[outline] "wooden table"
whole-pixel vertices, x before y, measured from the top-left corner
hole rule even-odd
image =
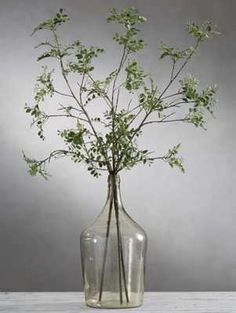
[[[22,313],[48,313],[46,312],[55,313],[63,312],[70,313],[80,313],[84,312],[109,313],[117,312],[121,313],[136,312],[174,313],[225,313],[236,313],[236,292],[146,292],[144,304],[142,307],[133,309],[104,310],[98,309],[93,309],[85,306],[83,293],[77,292],[8,292],[10,293],[2,292],[0,294],[0,312],[9,313],[21,312]]]

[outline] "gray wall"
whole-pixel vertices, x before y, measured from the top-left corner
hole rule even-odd
[[[44,19],[50,17],[60,7],[66,8],[72,18],[73,23],[69,24],[63,33],[66,40],[80,38],[84,43],[104,46],[107,50],[107,62],[100,67],[101,72],[114,61],[118,60],[120,52],[110,40],[114,28],[105,23],[108,8],[134,5],[150,20],[143,29],[143,34],[150,47],[140,57],[142,64],[156,76],[162,85],[167,78],[168,63],[160,64],[156,52],[161,40],[177,44],[189,43],[183,30],[185,22],[189,20],[200,21],[210,19],[217,22],[222,35],[213,41],[205,44],[197,57],[187,70],[202,79],[203,84],[215,83],[219,86],[218,103],[214,119],[209,119],[207,132],[196,129],[190,125],[171,125],[151,128],[146,132],[145,145],[164,151],[178,142],[183,142],[182,151],[186,169],[184,176],[164,163],[158,163],[150,168],[139,167],[122,175],[122,189],[124,204],[131,216],[144,227],[149,237],[149,246],[147,262],[147,290],[236,290],[236,195],[235,191],[236,181],[235,161],[236,153],[235,133],[236,129],[235,83],[236,67],[236,21],[235,16],[236,2],[228,0],[191,0],[149,0],[143,1],[89,0],[0,0],[0,148],[0,290],[33,291],[82,290],[80,265],[79,236],[83,228],[98,214],[104,203],[106,190],[106,176],[96,181],[88,175],[84,168],[73,164],[68,160],[60,160],[51,165],[50,170],[53,176],[48,182],[28,176],[21,154],[22,149],[32,156],[42,157],[58,144],[50,127],[48,139],[44,144],[37,138],[35,130],[29,128],[30,120],[23,112],[24,103],[32,99],[34,81],[40,66],[35,61],[38,53],[32,47],[40,40],[40,36],[29,37],[32,28]]]

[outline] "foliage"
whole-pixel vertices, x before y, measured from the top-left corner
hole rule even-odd
[[[64,144],[63,149],[52,151],[44,160],[37,160],[27,157],[24,153],[24,159],[28,163],[30,175],[39,174],[45,178],[49,177],[45,166],[53,159],[64,157],[69,157],[76,163],[84,163],[91,175],[98,177],[103,170],[115,175],[125,169],[130,169],[139,164],[151,164],[156,160],[162,160],[166,162],[172,167],[177,167],[184,173],[182,159],[179,155],[180,144],[176,145],[161,156],[157,156],[147,149],[139,147],[138,139],[142,134],[146,125],[179,122],[184,122],[192,124],[197,127],[205,128],[206,113],[213,114],[216,90],[214,86],[200,90],[198,80],[192,76],[183,76],[184,69],[191,59],[196,53],[201,43],[218,34],[215,25],[209,21],[199,25],[190,22],[186,28],[187,33],[193,38],[193,45],[184,49],[173,47],[163,42],[160,47],[160,59],[171,61],[170,76],[163,90],[159,90],[152,76],[144,71],[137,59],[136,54],[145,47],[145,43],[139,36],[140,31],[139,27],[148,20],[134,8],[130,7],[120,11],[112,9],[107,21],[119,25],[120,31],[113,35],[113,40],[121,46],[121,57],[117,66],[102,79],[95,78],[94,69],[94,60],[105,52],[103,48],[86,46],[78,40],[66,46],[62,43],[58,34],[58,27],[68,22],[70,18],[62,9],[53,17],[41,23],[34,29],[33,33],[48,31],[51,35],[50,39],[41,43],[36,47],[46,49],[36,60],[47,62],[49,67],[51,59],[55,59],[59,65],[59,71],[65,83],[66,89],[62,91],[57,89],[54,76],[59,74],[55,69],[48,70],[47,66],[42,66],[42,73],[37,77],[36,81],[33,105],[25,105],[26,113],[30,114],[33,119],[32,124],[38,128],[38,134],[41,139],[45,140],[44,127],[51,119],[58,118],[62,119],[67,118],[74,122],[71,128],[59,129],[57,132]],[[67,105],[58,104],[58,111],[54,114],[49,114],[42,106],[50,96],[53,100],[55,95],[59,96],[69,101]],[[95,117],[90,114],[89,105],[97,98],[105,104],[107,108]],[[120,102],[120,94],[126,91],[130,95],[126,104]],[[77,75],[77,89],[71,83]]]
[[[143,16],[139,15],[137,10],[135,8],[131,7],[126,9],[125,9],[120,12],[113,8],[111,11],[111,15],[108,17],[107,21],[110,22],[114,22],[120,24],[124,30],[124,32],[120,33],[115,33],[113,37],[114,40],[119,44],[125,47],[128,53],[136,52],[144,48],[145,44],[143,40],[136,37],[139,31],[137,27],[138,24],[142,24],[148,20]]]
[[[146,75],[145,75],[143,71],[139,66],[137,62],[138,61],[131,61],[133,62],[129,63],[125,69],[125,70],[127,73],[125,84],[126,89],[132,92],[135,90],[138,90],[143,84],[144,86],[144,79]]]

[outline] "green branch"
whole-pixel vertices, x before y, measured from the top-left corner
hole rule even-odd
[[[119,11],[113,8],[107,21],[117,24],[121,30],[113,35],[113,40],[121,46],[121,55],[116,67],[102,79],[95,79],[93,72],[95,68],[95,59],[105,52],[103,48],[85,46],[78,40],[66,46],[62,44],[56,30],[71,19],[61,8],[55,16],[41,23],[32,32],[47,31],[53,35],[51,39],[38,44],[36,48],[45,49],[37,60],[41,62],[49,62],[53,59],[59,62],[61,73],[66,86],[66,91],[59,89],[55,86],[54,75],[57,76],[56,69],[48,70],[47,66],[43,66],[43,73],[37,77],[33,105],[26,105],[24,110],[32,116],[32,125],[37,126],[39,137],[44,140],[44,125],[53,118],[63,118],[73,121],[74,128],[59,129],[58,134],[68,149],[68,153],[64,153],[63,156],[70,156],[74,162],[84,162],[88,170],[93,176],[98,177],[100,172],[105,170],[114,175],[124,169],[130,169],[139,164],[149,164],[156,159],[167,161],[171,165],[181,167],[177,152],[179,145],[175,147],[162,157],[152,158],[148,150],[139,146],[138,139],[143,134],[143,130],[147,125],[164,123],[169,124],[176,122],[186,122],[195,126],[205,128],[207,114],[213,115],[215,100],[216,88],[212,86],[199,90],[199,82],[192,76],[183,77],[184,70],[198,49],[201,43],[219,34],[214,24],[208,21],[200,25],[191,22],[187,26],[186,31],[194,40],[194,45],[183,49],[176,48],[162,42],[160,59],[171,61],[169,79],[162,90],[157,89],[158,83],[154,81],[151,74],[147,74],[137,60],[136,54],[145,47],[144,41],[139,37],[140,27],[147,20],[133,7]],[[36,172],[46,176],[45,166],[53,156],[57,157],[57,152],[41,163],[25,157],[25,159],[31,167],[31,174]],[[61,97],[64,104],[59,104],[58,113],[43,107],[49,97],[54,102],[54,96]],[[173,87],[174,82],[179,84],[176,91]],[[124,102],[124,98],[128,95],[127,106]],[[76,79],[77,83],[75,88],[72,82]]]

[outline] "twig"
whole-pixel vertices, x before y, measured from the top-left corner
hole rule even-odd
[[[109,161],[107,157],[107,154],[103,147],[101,143],[98,135],[94,127],[90,117],[89,115],[82,104],[75,95],[66,76],[63,61],[61,55],[59,59],[62,75],[64,79],[72,97],[73,97],[75,101],[83,112],[86,117],[91,128],[96,138],[99,145],[100,146],[106,160],[107,166],[109,171],[111,171],[111,167]],[[58,40],[57,35],[55,31],[53,31],[54,37],[58,50],[60,50],[60,45]],[[83,80],[81,84],[82,86],[83,84]],[[84,75],[83,78],[84,80]]]
[[[186,118],[180,118],[180,119],[164,120],[164,119],[157,121],[149,121],[144,123],[143,126],[149,124],[157,123],[161,123],[176,122],[187,122],[190,120]]]
[[[58,91],[54,89],[54,92],[62,96],[69,97],[73,98],[72,95],[66,94]]]

